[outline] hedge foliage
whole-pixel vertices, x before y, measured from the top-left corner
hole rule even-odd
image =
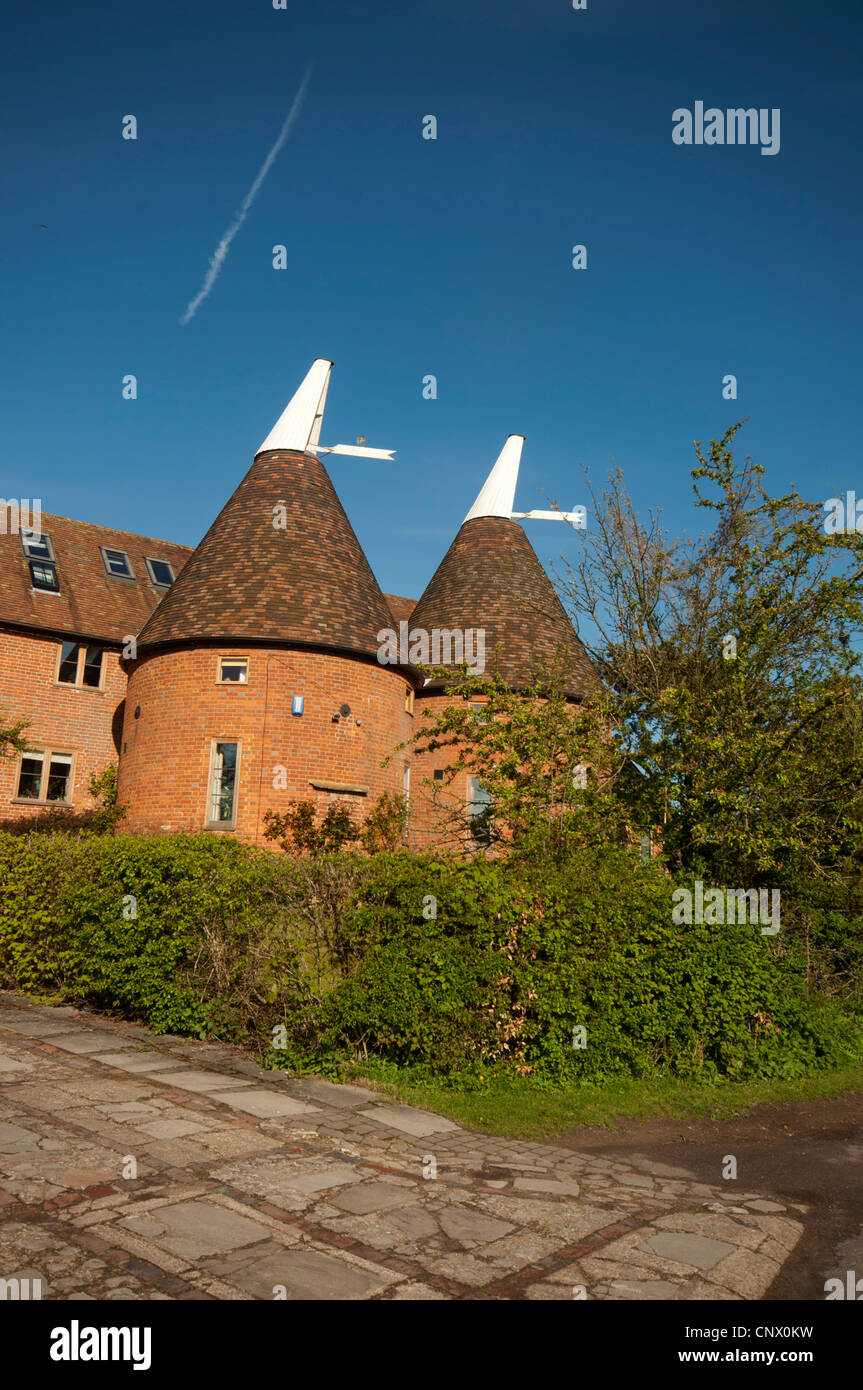
[[[584,851],[559,871],[533,871],[512,863],[421,858],[406,853],[297,859],[208,836],[155,838],[51,835],[0,835],[0,983],[26,992],[78,1001],[145,1022],[159,1032],[221,1037],[253,1045],[277,1065],[309,1068],[369,1055],[431,1075],[456,1075],[499,1068],[563,1079],[668,1073],[687,1078],[793,1076],[838,1064],[860,1053],[859,963],[863,957],[863,924],[827,913],[784,925],[778,938],[763,937],[758,926],[675,925],[672,920],[673,881],[654,863],[643,865],[626,850]],[[272,1046],[276,1026],[284,1029],[277,1051]]]

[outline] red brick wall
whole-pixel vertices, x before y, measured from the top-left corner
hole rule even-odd
[[[0,715],[10,722],[22,717],[31,720],[25,735],[31,747],[75,754],[71,804],[77,812],[93,805],[88,790],[90,776],[117,762],[117,748],[112,730],[113,720],[125,695],[126,677],[118,651],[105,651],[102,690],[56,683],[56,673],[60,639],[0,627]],[[43,807],[35,803],[25,804],[12,802],[17,792],[20,759],[17,755],[0,759],[0,819],[16,819],[36,816]],[[121,716],[117,714],[117,738]]]
[[[240,647],[200,647],[158,651],[140,658],[130,676],[120,764],[119,797],[128,812],[123,826],[132,832],[199,831],[206,827],[212,740],[241,743],[241,760],[236,833],[241,838],[261,843],[265,811],[285,809],[291,800],[312,799],[324,810],[331,797],[310,785],[312,779],[369,786],[367,796],[340,796],[361,817],[383,791],[401,792],[407,754],[399,754],[385,770],[380,767],[381,759],[410,734],[415,720],[405,711],[406,679],[391,668],[325,653]],[[217,685],[217,668],[219,656],[248,656],[248,680],[246,684]],[[303,717],[291,716],[291,698],[305,696]],[[332,716],[343,702],[351,706],[350,716],[333,724]],[[273,788],[275,768],[286,768],[286,788]]]
[[[438,846],[454,850],[466,848],[466,837],[453,823],[453,816],[466,817],[469,794],[470,773],[459,773],[451,782],[433,780],[433,771],[450,768],[458,756],[457,751],[449,748],[440,748],[433,752],[412,752],[410,832],[410,847],[421,852]],[[415,733],[422,731],[424,711],[436,718],[453,702],[446,695],[417,693],[415,703]]]

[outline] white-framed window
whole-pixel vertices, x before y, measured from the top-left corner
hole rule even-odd
[[[221,684],[247,684],[249,663],[248,658],[230,657],[219,657],[217,682]]]
[[[166,588],[171,586],[174,581],[174,574],[172,565],[168,562],[150,557],[145,557],[145,562],[151,582],[155,587]]]
[[[104,647],[69,641],[63,641],[60,646],[56,678],[57,682],[80,687],[84,686],[96,689],[101,689],[104,667]]]
[[[69,804],[72,798],[74,754],[45,749],[41,750],[32,750],[22,753],[19,764],[16,800],[28,801],[39,804]]]
[[[213,740],[211,747],[207,819],[208,828],[235,829],[236,823],[241,746],[239,742],[224,740]]]
[[[104,547],[100,547],[104,565],[107,573],[113,577],[134,578],[134,576],[128,554],[120,550]]]

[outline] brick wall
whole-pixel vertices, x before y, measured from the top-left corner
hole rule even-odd
[[[199,831],[207,827],[212,741],[241,743],[236,832],[238,837],[262,844],[264,812],[284,810],[292,799],[313,799],[323,811],[333,794],[310,785],[316,780],[368,787],[367,795],[339,795],[360,817],[383,791],[402,792],[407,754],[398,755],[385,770],[379,764],[397,743],[409,737],[415,720],[404,710],[407,682],[397,671],[358,659],[303,650],[282,651],[241,646],[201,646],[143,654],[130,675],[120,766],[120,803],[128,807],[124,827],[133,832]],[[217,684],[218,659],[223,655],[249,658],[248,682],[225,685]],[[291,700],[296,694],[305,697],[303,717],[292,716]],[[351,715],[334,724],[332,716],[343,702],[351,707]],[[273,787],[282,767],[286,786]]]
[[[467,843],[466,835],[458,827],[458,822],[464,823],[469,797],[470,773],[459,773],[451,783],[442,780],[435,782],[433,775],[435,770],[446,770],[457,761],[457,749],[440,748],[432,752],[412,752],[410,828],[409,842],[412,849],[426,851],[434,847],[442,847],[454,850],[464,849]],[[436,718],[452,703],[443,693],[425,693],[418,691],[415,702],[415,733],[422,731],[424,711]]]
[[[61,639],[0,627],[0,714],[10,722],[23,717],[31,721],[25,735],[31,747],[75,755],[70,803],[77,812],[93,805],[87,790],[90,776],[117,762],[121,713],[119,708],[125,696],[126,676],[120,660],[120,650],[106,650],[103,660],[103,686],[101,690],[58,683],[56,675]],[[16,804],[20,758],[16,756],[0,759],[0,819],[16,819],[36,816],[42,808],[36,803]]]

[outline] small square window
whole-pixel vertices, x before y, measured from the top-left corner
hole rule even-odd
[[[101,551],[105,567],[108,574],[115,577],[123,577],[134,578],[129,558],[126,552],[102,547]]]
[[[32,585],[36,589],[55,592],[59,592],[59,583],[55,564],[30,560],[29,565]]]
[[[33,559],[50,561],[54,561],[53,547],[49,537],[43,534],[37,535],[21,531],[22,547],[26,556]]]
[[[442,781],[444,777],[444,773],[443,769],[435,769],[433,772],[433,780],[438,781]]]
[[[145,556],[145,561],[151,582],[157,587],[169,588],[174,581],[174,573],[171,563]]]
[[[247,682],[248,672],[248,660],[240,658],[220,658],[219,665],[219,683],[236,683],[243,684]]]

